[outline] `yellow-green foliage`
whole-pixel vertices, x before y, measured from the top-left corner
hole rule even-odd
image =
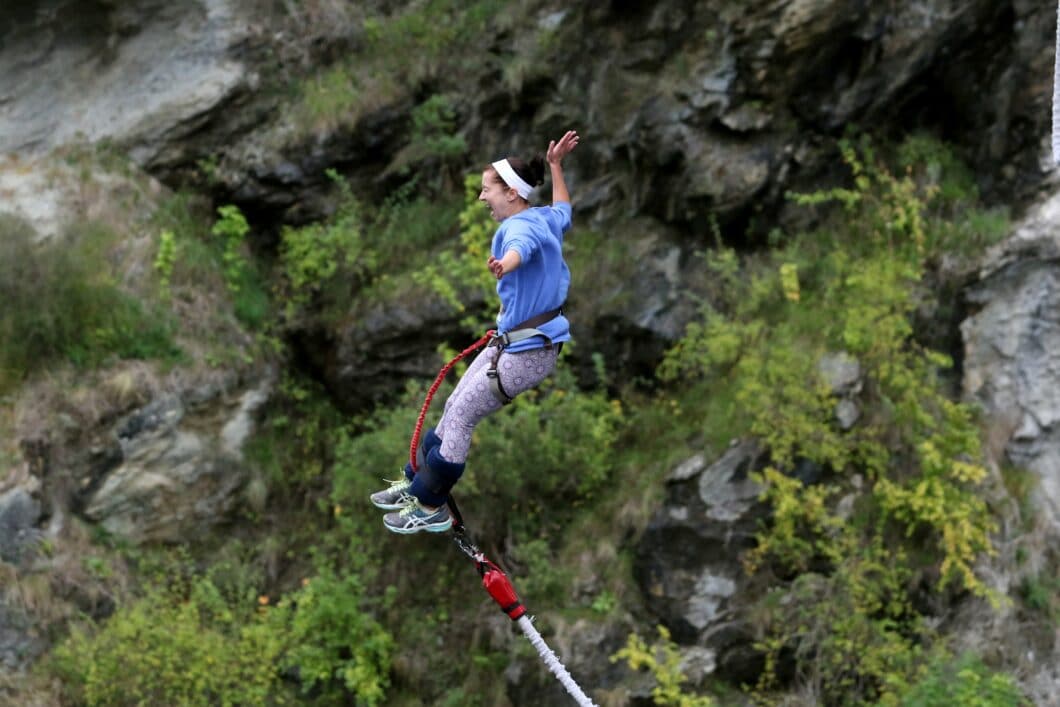
[[[413,280],[423,282],[425,276],[415,274],[426,263],[437,264],[435,255],[456,233],[460,198],[443,193],[435,198],[421,187],[421,177],[417,175],[393,191],[378,206],[366,205],[355,198],[347,181],[337,173],[329,170],[329,176],[335,184],[337,205],[336,213],[326,220],[299,227],[284,227],[279,257],[284,274],[282,288],[289,318],[299,313],[326,318],[343,317],[357,296],[367,299],[394,297],[394,277],[404,277],[411,270]],[[428,269],[437,283],[442,281],[441,268]],[[447,263],[451,255],[443,255],[442,260]]]
[[[159,278],[159,284],[160,294],[165,298],[170,297],[170,283],[177,254],[177,246],[175,237],[172,231],[167,229],[162,231],[159,236],[159,249],[153,262],[153,266]]]
[[[339,188],[339,207],[334,218],[325,223],[317,223],[297,228],[285,227],[282,231],[281,259],[289,288],[288,299],[289,315],[297,307],[304,305],[338,276],[351,280],[364,278],[374,270],[376,256],[373,249],[367,247],[361,210],[346,181],[335,172],[329,170],[329,175]]]
[[[226,205],[218,208],[218,218],[211,231],[212,235],[220,237],[223,243],[223,253],[222,257],[226,284],[231,292],[235,293],[239,291],[244,272],[246,259],[242,251],[244,244],[244,239],[250,229],[249,225],[239,208],[233,205]]]
[[[459,161],[467,151],[466,141],[457,131],[457,116],[451,99],[443,95],[435,94],[415,108],[412,112],[413,126],[408,158],[414,161],[433,157],[444,163],[452,164]]]
[[[294,123],[310,130],[332,128],[351,122],[357,115],[357,107],[363,100],[363,92],[351,68],[343,63],[338,63],[302,80],[298,87],[299,97],[289,109]]]
[[[632,670],[646,669],[651,673],[657,683],[652,692],[654,704],[664,707],[712,707],[715,703],[709,696],[688,695],[682,691],[682,686],[687,680],[680,667],[681,656],[667,629],[661,625],[657,627],[660,639],[649,646],[637,634],[632,634],[628,637],[626,646],[610,657],[611,663],[624,659]]]
[[[160,589],[118,612],[98,630],[75,628],[70,637],[54,651],[53,667],[78,703],[94,706],[155,705],[267,705],[278,680],[278,661],[285,644],[285,610],[261,605],[252,597],[247,597],[243,606],[230,606],[212,581],[201,579],[194,581],[187,596]]]
[[[250,328],[257,329],[264,325],[270,305],[255,264],[249,256],[246,238],[250,231],[249,223],[238,207],[233,205],[225,205],[217,209],[218,217],[211,229],[211,234],[221,240],[221,264],[225,284],[233,300],[233,309],[238,319]]]
[[[470,174],[465,179],[465,205],[459,217],[461,232],[461,251],[455,254],[450,251],[444,251],[438,255],[437,261],[412,274],[414,281],[428,287],[438,296],[444,299],[456,311],[467,314],[463,322],[471,331],[479,331],[487,315],[485,309],[468,312],[464,302],[469,293],[479,293],[483,302],[493,304],[496,282],[486,266],[496,225],[490,218],[487,210],[477,201],[481,186],[481,174]]]
[[[389,682],[389,669],[394,640],[364,609],[365,588],[357,572],[337,573],[324,568],[317,577],[306,581],[302,589],[287,603],[294,608],[289,637],[292,647],[283,660],[286,666],[298,669],[304,692],[323,692],[333,699],[340,700],[345,696],[352,696],[359,705],[375,706],[383,702]]]
[[[803,600],[765,612],[762,647],[770,661],[791,647],[806,661],[798,665],[830,701],[886,695],[909,680],[922,630],[905,597],[906,580],[926,564],[937,566],[941,588],[948,584],[993,598],[972,569],[982,554],[992,552],[990,535],[997,527],[976,487],[987,476],[981,460],[978,429],[968,407],[950,400],[936,372],[951,365],[947,357],[923,348],[914,340],[911,319],[916,289],[957,223],[978,213],[951,181],[946,182],[948,209],[937,206],[941,168],[909,165],[902,176],[891,175],[869,146],[843,142],[842,154],[853,174],[853,185],[792,198],[808,206],[836,201],[841,207],[822,231],[797,236],[775,254],[746,258],[739,277],[736,254],[722,248],[707,256],[707,265],[719,283],[701,322],[694,322],[660,367],[660,377],[698,379],[709,394],[733,399],[733,418],[769,447],[773,464],[757,476],[774,517],[744,561],[752,573],[768,563],[785,572],[816,571],[795,581]],[[857,402],[865,414],[851,430],[843,430],[835,423],[835,399],[817,367],[823,356],[842,350],[860,364],[863,386]],[[804,458],[826,470],[822,482],[808,487],[789,473]],[[840,514],[838,500],[847,494],[857,499]],[[923,141],[902,155],[928,153]]]
[[[599,391],[589,392],[577,390],[571,370],[561,363],[556,372],[537,388],[521,395],[511,407],[481,423],[474,436],[471,460],[462,485],[490,500],[493,506],[509,509],[511,527],[536,526],[538,512],[546,504],[553,503],[545,515],[556,521],[572,506],[580,505],[604,487],[613,474],[614,464],[613,445],[626,420],[622,405]]]
[[[991,671],[982,661],[973,655],[964,655],[952,660],[944,655],[934,657],[922,672],[918,681],[900,694],[881,700],[879,707],[1030,707],[1032,703],[1022,695],[1011,676]]]
[[[145,596],[124,606],[102,624],[79,627],[54,651],[48,667],[58,676],[72,699],[91,707],[137,705],[286,705],[289,688],[280,678],[283,671],[295,671],[305,694],[311,692],[328,704],[348,701],[369,706],[381,704],[388,684],[392,639],[370,613],[363,584],[355,567],[340,575],[325,566],[296,592],[276,603],[247,584],[244,578],[223,563],[216,565],[208,576],[160,579],[174,586],[149,588]]]

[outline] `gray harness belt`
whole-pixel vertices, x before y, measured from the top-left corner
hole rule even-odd
[[[530,338],[541,337],[545,340],[547,349],[552,349],[554,345],[551,338],[537,328],[562,314],[562,308],[557,308],[531,318],[513,327],[511,331],[503,334],[496,334],[486,346],[498,349],[493,357],[489,369],[485,372],[491,383],[491,390],[495,398],[503,405],[509,404],[513,399],[506,392],[500,382],[498,367],[499,359],[503,351],[507,346]]]

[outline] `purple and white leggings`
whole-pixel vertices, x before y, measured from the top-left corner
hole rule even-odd
[[[445,403],[443,414],[435,429],[442,442],[439,452],[444,460],[455,463],[466,463],[473,431],[476,425],[489,415],[503,407],[494,394],[486,373],[496,352],[494,348],[485,348],[472,362]],[[512,398],[538,385],[555,369],[558,355],[557,347],[536,349],[520,352],[502,352],[498,364],[499,378],[504,391]]]

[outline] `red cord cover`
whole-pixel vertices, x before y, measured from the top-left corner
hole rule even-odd
[[[450,361],[442,368],[428,392],[419,414],[410,446],[409,462],[414,472],[418,472],[417,456],[416,451],[418,447],[424,421],[429,407],[434,395],[445,377],[456,363],[481,348],[491,340],[497,333],[493,330],[488,330],[485,335]]]
[[[500,568],[489,560],[484,560],[485,568],[480,567],[483,586],[505,614],[506,613],[514,622],[527,612],[522,605],[509,579]]]

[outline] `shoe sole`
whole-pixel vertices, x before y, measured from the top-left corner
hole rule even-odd
[[[403,509],[407,503],[401,503],[389,504],[377,502],[370,499],[373,505],[381,510],[385,510],[390,511]]]
[[[410,535],[419,532],[426,532],[439,533],[448,531],[452,526],[452,521],[450,518],[449,522],[443,525],[431,525],[421,526],[414,528],[397,528],[384,523],[385,527],[392,532],[404,535]]]
[[[397,502],[393,503],[381,503],[370,497],[370,502],[376,507],[382,510],[390,511],[403,509],[406,505],[414,499],[411,495],[406,495]]]

